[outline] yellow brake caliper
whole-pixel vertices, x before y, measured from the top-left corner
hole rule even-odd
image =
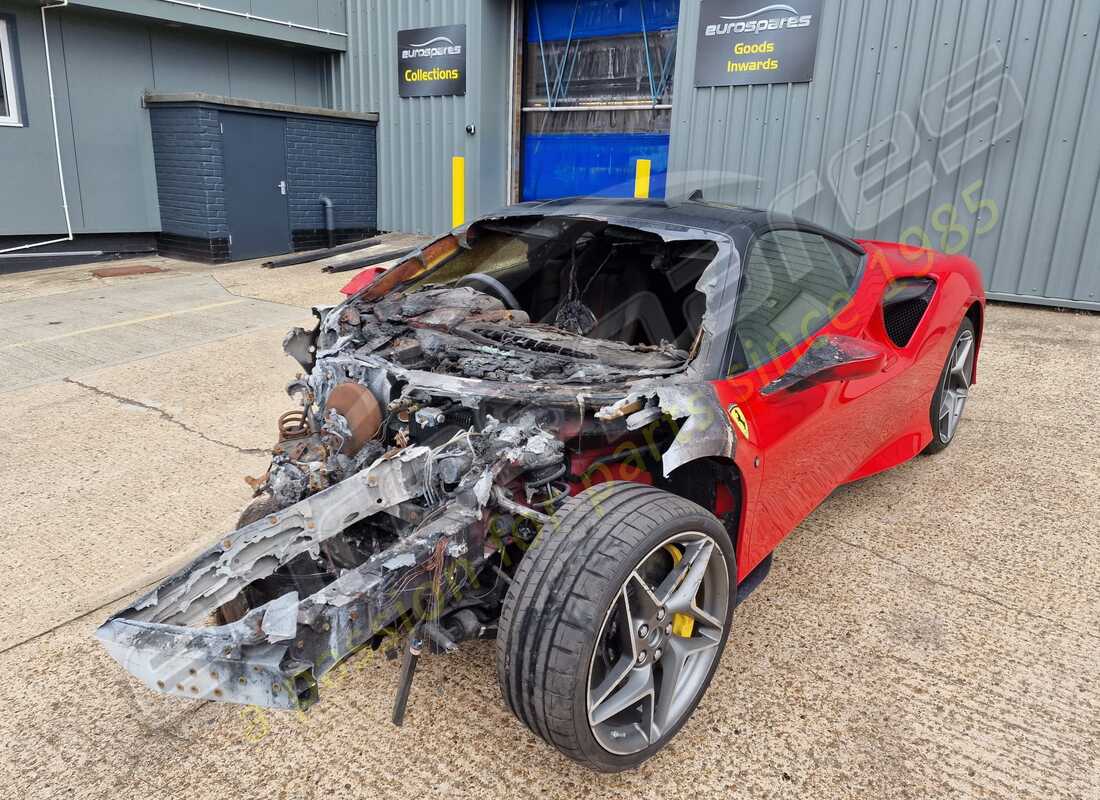
[[[682,637],[687,638],[692,635],[694,624],[694,620],[691,616],[680,613],[674,613],[671,626],[673,634]],[[665,544],[664,549],[672,556],[674,568],[684,556],[679,548],[672,544]]]

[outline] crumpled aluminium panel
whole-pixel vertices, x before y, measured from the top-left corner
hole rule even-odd
[[[238,594],[250,582],[266,576],[302,552],[317,554],[319,544],[361,518],[385,511],[420,494],[429,448],[409,448],[283,510],[228,534],[187,566],[102,625],[96,633],[112,656],[128,671],[152,689],[181,696],[201,696],[286,709],[306,704],[315,696],[314,682],[324,664],[305,659],[307,647],[288,644],[298,635],[302,611],[296,594],[287,593],[228,625],[199,627],[215,610]],[[333,608],[331,612],[314,605],[315,612],[305,625],[334,645],[334,652],[347,654],[357,638],[355,620]],[[386,577],[385,563],[370,561],[355,571],[362,573],[362,587],[375,586]],[[366,614],[359,629],[364,634],[372,624]]]
[[[433,454],[429,447],[408,447],[322,491],[225,536],[185,568],[105,622],[96,633],[114,659],[149,688],[166,694],[290,709],[307,707],[317,700],[316,680],[404,613],[426,602],[424,589],[432,574],[424,567],[435,559],[467,556],[475,566],[484,557],[484,525],[492,487],[500,475],[561,454],[561,442],[527,419],[511,425],[490,421],[491,448],[469,468],[452,497],[442,503],[407,536],[306,599],[287,592],[230,624],[201,626],[210,616],[251,582],[268,575],[301,553],[316,553],[321,542],[371,514],[398,513],[402,504],[425,493],[424,477]]]

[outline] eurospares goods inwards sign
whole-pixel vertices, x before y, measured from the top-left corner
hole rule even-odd
[[[398,80],[400,97],[413,97],[455,95],[464,95],[466,88],[466,25],[450,25],[398,31]]]
[[[823,0],[794,0],[790,4],[767,3],[760,0],[703,0],[701,5],[696,60],[695,86],[730,86],[811,81],[813,76]]]

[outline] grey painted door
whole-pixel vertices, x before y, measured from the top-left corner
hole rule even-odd
[[[286,176],[285,143],[285,119],[278,117],[244,113],[219,112],[223,135],[226,214],[231,238],[230,253],[233,261],[289,252],[291,248]]]

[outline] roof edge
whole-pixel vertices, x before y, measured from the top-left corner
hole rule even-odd
[[[305,116],[331,118],[363,122],[377,123],[379,119],[378,112],[350,112],[318,107],[301,106],[283,103],[259,101],[248,99],[214,95],[202,92],[188,92],[168,93],[146,92],[142,99],[143,106],[174,104],[201,104]]]

